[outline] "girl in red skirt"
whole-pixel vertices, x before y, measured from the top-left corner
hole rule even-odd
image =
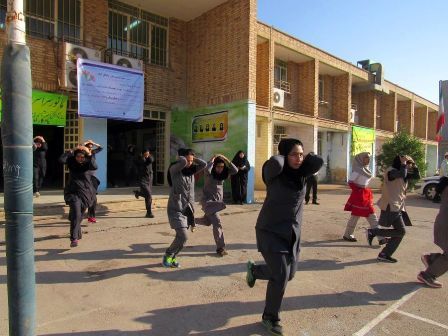
[[[360,217],[365,217],[367,220],[371,228],[376,228],[378,225],[378,220],[373,207],[373,195],[371,190],[368,186],[372,176],[372,174],[369,168],[370,158],[370,153],[366,152],[363,152],[356,155],[354,158],[352,166],[352,172],[349,179],[349,185],[352,191],[344,209],[346,211],[351,211],[351,216],[347,224],[343,239],[350,242],[356,242],[357,240],[353,234]],[[382,237],[377,237],[380,245],[385,244],[386,240]]]

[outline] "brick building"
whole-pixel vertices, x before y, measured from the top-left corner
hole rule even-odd
[[[179,146],[193,147],[200,155],[208,158],[212,153],[221,152],[230,157],[239,149],[245,150],[252,165],[249,182],[249,191],[262,186],[260,170],[263,162],[275,152],[275,144],[285,135],[298,137],[304,141],[305,150],[321,153],[327,163],[319,178],[331,181],[342,181],[346,179],[349,162],[352,124],[375,130],[376,138],[373,150],[379,151],[382,143],[396,131],[403,128],[423,139],[427,147],[429,162],[435,162],[437,147],[435,140],[435,123],[438,106],[382,78],[377,64],[364,64],[364,68],[353,65],[257,21],[257,0],[222,0],[172,1],[156,0],[144,2],[133,0],[27,0],[26,4],[27,42],[31,50],[33,89],[69,96],[64,127],[35,125],[34,132],[46,136],[51,147],[49,173],[57,186],[62,186],[63,172],[55,160],[64,150],[90,138],[110,148],[97,156],[99,167],[98,175],[105,188],[106,175],[114,177],[114,184],[124,185],[123,173],[127,144],[135,144],[139,150],[148,146],[156,153],[156,183],[165,183],[164,172]],[[77,117],[77,84],[71,82],[73,49],[90,58],[112,63],[124,58],[128,64],[143,69],[145,76],[144,121],[140,123]],[[7,0],[0,0],[0,43],[3,48],[7,40],[3,28]]]

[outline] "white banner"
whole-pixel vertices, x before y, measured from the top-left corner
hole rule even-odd
[[[78,97],[78,114],[83,117],[89,117],[113,119],[132,121],[143,121],[144,95],[144,73],[140,70],[123,67],[85,59],[78,58],[77,63]]]

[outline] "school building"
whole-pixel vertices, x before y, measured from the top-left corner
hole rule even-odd
[[[198,0],[194,1],[80,0],[29,0],[24,2],[27,27],[27,43],[31,51],[34,133],[45,136],[50,148],[47,156],[49,163],[48,172],[54,187],[63,187],[64,169],[55,161],[64,150],[91,139],[107,148],[97,156],[102,190],[107,186],[107,175],[113,176],[116,184],[122,187],[127,145],[134,144],[138,150],[149,147],[155,154],[155,181],[164,185],[166,169],[180,147],[191,147],[201,156],[207,159],[214,153],[222,153],[231,158],[240,149],[246,151],[252,166],[249,181],[249,200],[254,188],[264,188],[261,178],[261,164],[276,152],[276,146],[283,136],[297,137],[303,141],[306,152],[313,151],[323,156],[325,164],[318,176],[321,180],[331,182],[346,181],[352,150],[357,141],[371,148],[373,153],[380,151],[382,144],[398,130],[404,129],[422,139],[426,146],[430,172],[435,171],[437,163],[436,119],[439,106],[385,79],[381,64],[365,60],[356,65],[338,58],[258,21],[256,0]],[[141,69],[145,75],[143,122],[137,122],[79,117],[75,59],[79,57]],[[0,54],[6,43],[5,24],[6,0],[0,0]],[[45,110],[34,96],[61,102],[57,111]]]

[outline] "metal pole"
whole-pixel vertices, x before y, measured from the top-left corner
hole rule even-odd
[[[4,205],[6,221],[6,235],[7,277],[9,317],[9,335],[20,336],[31,336],[35,334],[35,281],[34,258],[33,209],[33,192],[32,187],[33,169],[32,146],[32,104],[31,100],[32,88],[30,61],[30,53],[25,41],[25,20],[23,10],[23,0],[7,0],[6,26],[8,41],[4,51],[1,67],[2,104],[3,108],[1,129],[2,133],[3,155],[4,191]]]

